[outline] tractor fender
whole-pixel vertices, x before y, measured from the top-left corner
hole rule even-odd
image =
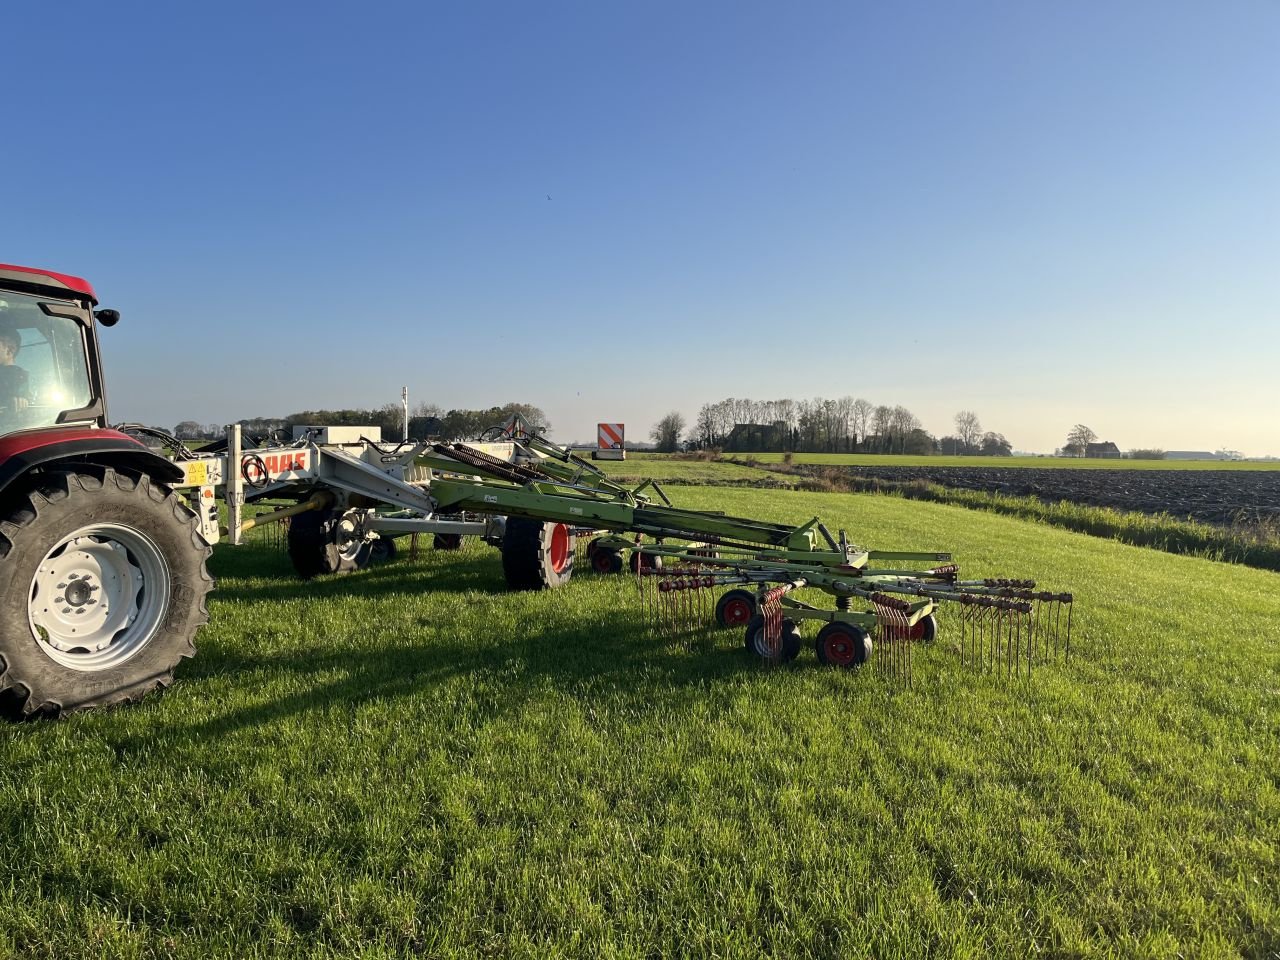
[[[78,465],[102,465],[144,474],[163,483],[175,483],[183,479],[184,472],[181,467],[152,451],[135,439],[115,430],[83,427],[62,427],[16,433],[0,439],[0,496],[33,471],[65,467],[73,469]]]

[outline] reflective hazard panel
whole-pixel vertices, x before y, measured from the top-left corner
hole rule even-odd
[[[625,425],[620,423],[598,423],[598,449],[623,449],[624,443]]]

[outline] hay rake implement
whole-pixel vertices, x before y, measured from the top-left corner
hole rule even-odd
[[[430,495],[451,509],[500,513],[550,524],[568,523],[602,532],[586,549],[591,569],[603,573],[632,569],[643,607],[659,636],[690,639],[703,625],[743,628],[746,648],[768,663],[794,660],[803,646],[800,625],[811,620],[820,625],[813,644],[821,663],[856,668],[870,661],[874,648],[880,669],[909,683],[912,677],[912,646],[937,638],[939,608],[955,608],[961,630],[952,645],[964,663],[994,674],[1029,677],[1034,664],[1069,656],[1072,595],[1036,589],[1035,581],[1002,579],[961,580],[950,553],[866,550],[850,543],[844,531],[835,536],[816,518],[795,527],[676,507],[654,480],[628,491],[591,465],[535,437],[528,444],[541,459],[524,462],[517,476],[508,464],[488,464],[459,449],[436,449],[437,456],[462,458],[478,476],[436,480]],[[823,594],[833,602],[829,608],[810,602]]]
[[[500,547],[508,586],[518,590],[560,587],[573,576],[579,537],[590,535],[584,558],[595,573],[635,573],[643,606],[659,637],[688,639],[710,625],[742,629],[746,648],[769,664],[794,660],[803,646],[801,627],[816,622],[815,652],[822,664],[859,668],[873,656],[881,671],[910,682],[913,645],[936,638],[940,606],[955,607],[960,628],[953,644],[964,663],[996,675],[1029,676],[1034,663],[1069,653],[1071,595],[1038,590],[1031,580],[961,580],[949,553],[866,550],[850,543],[843,530],[834,536],[816,517],[798,527],[676,507],[656,480],[629,488],[612,480],[595,466],[538,436],[515,438],[503,444],[433,443],[388,447],[364,438],[365,428],[329,429],[326,444],[304,428],[293,444],[278,448],[244,448],[237,427],[232,427],[225,454],[183,460],[188,485],[198,489],[204,529],[211,540],[216,537],[216,512],[208,509],[215,488],[228,501],[229,539],[236,544],[248,528],[289,519],[288,547],[300,575],[309,576],[357,569],[378,553],[390,555],[394,537],[432,532],[440,546],[472,534]],[[243,519],[241,506],[268,496],[298,501],[265,517]]]

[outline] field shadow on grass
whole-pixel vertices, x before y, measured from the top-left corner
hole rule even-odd
[[[117,754],[152,751],[161,729],[176,751],[191,749],[207,764],[208,741],[250,729],[268,730],[295,717],[338,710],[352,713],[373,702],[425,695],[466,674],[489,691],[472,703],[471,722],[482,724],[518,713],[529,700],[545,696],[549,687],[574,699],[589,699],[603,687],[631,713],[666,714],[688,700],[706,695],[706,686],[760,666],[740,646],[664,644],[621,611],[578,631],[550,628],[544,632],[477,647],[474,643],[441,641],[438,635],[424,642],[404,641],[351,652],[334,651],[319,655],[302,651],[225,659],[220,671],[241,673],[245,686],[256,690],[264,677],[273,687],[288,675],[287,688],[305,684],[305,689],[242,706],[205,720],[169,725],[159,721],[143,733],[113,740]]]

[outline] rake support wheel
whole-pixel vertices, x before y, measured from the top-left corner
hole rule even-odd
[[[765,639],[764,616],[756,613],[747,623],[744,640],[746,649],[768,663],[779,664],[792,661],[797,657],[802,646],[802,638],[796,622],[788,618],[782,619],[780,639],[776,649],[772,649]]]
[[[726,592],[721,596],[715,607],[715,620],[720,627],[744,627],[757,612],[756,594],[744,589],[734,589]]]
[[[588,552],[588,560],[592,571],[598,574],[620,574],[626,565],[620,551],[605,547],[598,547]]]
[[[0,711],[15,715],[68,713],[138,698],[170,684],[179,661],[195,655],[194,634],[208,619],[204,599],[214,584],[204,565],[211,547],[199,536],[196,517],[173,491],[144,475],[88,468],[83,472],[50,473],[0,520]]]
[[[868,632],[855,625],[837,622],[827,623],[815,637],[815,650],[819,661],[823,664],[845,668],[859,668],[870,658],[872,646]]]
[[[641,570],[653,570],[657,571],[663,569],[663,561],[661,556],[644,553],[639,550],[632,550],[627,565],[630,572],[635,575]]]
[[[508,586],[514,590],[552,589],[567,584],[572,575],[575,557],[576,537],[566,524],[511,517],[507,523],[501,550],[503,567]]]
[[[932,613],[920,619],[912,628],[911,638],[925,644],[932,644],[936,639],[938,632],[938,625],[936,616]]]

